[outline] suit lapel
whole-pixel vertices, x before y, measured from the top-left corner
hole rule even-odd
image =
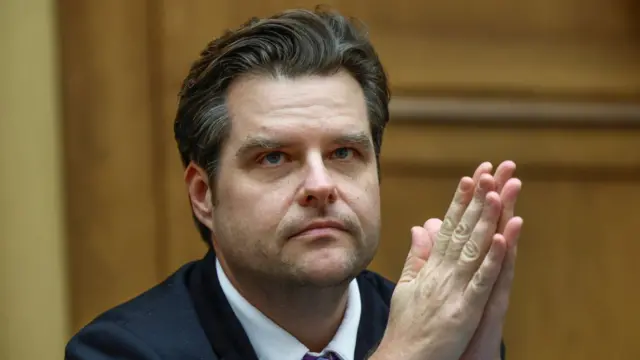
[[[254,350],[241,324],[235,315],[220,286],[215,266],[215,255],[214,251],[209,251],[206,256],[197,263],[189,277],[189,290],[201,325],[212,347],[214,353],[222,360],[258,360]],[[386,327],[389,311],[389,307],[382,298],[373,284],[361,275],[357,279],[361,295],[362,313],[358,329],[355,356],[356,360],[366,359],[375,349],[382,338]]]
[[[205,257],[198,262],[190,276],[189,290],[201,325],[212,347],[214,353],[222,360],[258,360],[254,350],[242,326],[236,317],[220,286],[215,267],[215,254],[211,249]]]
[[[386,328],[389,312],[389,306],[385,303],[375,287],[365,277],[361,275],[357,279],[361,294],[362,310],[360,322],[358,330],[357,340],[354,359],[358,360],[367,359],[377,347],[384,334]]]

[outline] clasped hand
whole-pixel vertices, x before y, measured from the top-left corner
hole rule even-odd
[[[463,177],[460,181],[444,220],[430,219],[422,226],[412,227],[412,245],[400,279],[393,294],[388,325],[380,346],[370,359],[439,360],[500,360],[500,343],[514,273],[517,245],[522,226],[522,219],[514,216],[514,207],[521,188],[521,182],[513,176],[516,165],[509,160],[500,164],[493,176],[491,163],[482,163],[472,177]]]

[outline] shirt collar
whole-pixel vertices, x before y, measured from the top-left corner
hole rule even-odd
[[[235,288],[231,283],[222,268],[217,258],[216,267],[221,287],[231,307],[244,329],[257,355],[260,360],[300,360],[310,350],[290,334],[276,324],[248,302]],[[333,351],[343,360],[354,360],[357,335],[361,314],[361,303],[359,287],[355,279],[349,284],[347,306],[343,320],[334,337],[324,351]]]

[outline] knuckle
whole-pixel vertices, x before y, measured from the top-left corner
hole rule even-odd
[[[442,250],[448,246],[449,238],[447,235],[440,233],[437,234],[435,242],[437,247],[442,248]]]
[[[449,257],[453,259],[457,259],[468,240],[472,232],[472,228],[465,222],[461,222],[456,228],[451,238],[451,241],[449,245],[448,252]]]
[[[465,201],[467,197],[465,192],[461,191],[457,191],[454,196],[452,203],[452,207],[457,207],[463,205],[464,205]]]
[[[475,273],[471,280],[471,285],[478,291],[483,291],[488,288],[492,288],[497,279],[500,274],[500,268],[499,264],[495,261],[489,258],[485,258],[483,262]]]
[[[443,221],[442,225],[441,225],[439,233],[443,236],[451,236],[454,230],[453,229],[455,228],[455,224],[451,216],[447,216]]]
[[[473,287],[476,292],[482,292],[488,290],[491,286],[490,277],[489,275],[482,271],[478,271],[480,272],[476,272],[472,278],[471,282],[471,286]]]
[[[484,198],[484,194],[487,192],[481,187],[479,186],[475,189],[474,194],[474,198],[480,200]]]
[[[455,229],[453,233],[454,238],[463,239],[467,237],[471,234],[472,230],[472,227],[466,222],[461,222]]]
[[[478,245],[477,242],[472,239],[466,243],[462,250],[462,254],[461,258],[466,261],[474,261],[478,259],[480,255],[480,250]]]

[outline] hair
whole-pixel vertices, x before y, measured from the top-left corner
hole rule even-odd
[[[228,31],[221,37],[210,42],[192,65],[179,94],[179,102],[174,127],[175,137],[184,167],[192,162],[204,169],[212,185],[219,171],[219,158],[232,126],[226,106],[226,96],[231,83],[240,76],[249,74],[291,78],[313,75],[332,75],[339,71],[347,71],[360,85],[364,93],[379,173],[379,157],[384,129],[389,119],[388,105],[390,97],[386,74],[362,24],[355,19],[345,17],[336,12],[318,6],[314,11],[301,9],[289,10],[264,19],[253,18],[235,30]],[[211,247],[211,231],[194,216],[194,220],[204,241]]]

